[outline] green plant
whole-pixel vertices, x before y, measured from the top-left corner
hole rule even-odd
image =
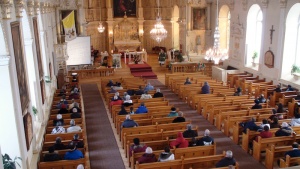
[[[291,74],[296,73],[300,73],[300,67],[295,65],[293,65],[291,70]]]
[[[174,56],[175,55],[177,60],[180,62],[184,61],[184,59],[180,51],[179,50],[175,50],[174,52]]]
[[[113,61],[113,65],[114,67],[119,66],[120,63],[118,59],[114,59]]]
[[[34,106],[32,106],[32,110],[35,116],[36,114],[37,116],[38,111],[36,107]]]
[[[17,160],[23,160],[19,157],[15,157],[13,161],[8,154],[4,154],[3,156],[2,154],[3,164],[4,169],[16,169],[16,164],[20,167],[21,167],[19,163],[18,164]]]
[[[258,53],[255,51],[253,54],[252,59],[256,59],[258,57]]]

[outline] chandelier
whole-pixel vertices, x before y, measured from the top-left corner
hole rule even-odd
[[[99,26],[97,28],[99,33],[103,33],[105,29],[105,28],[102,23],[101,20],[101,16],[102,10],[100,10],[100,19]],[[101,7],[101,0],[100,1],[100,9]]]
[[[164,27],[164,26],[161,22],[161,16],[159,14],[159,0],[157,0],[158,7],[158,11],[156,19],[156,24],[155,24],[153,29],[150,32],[150,34],[151,38],[155,40],[159,43],[164,39],[167,37],[167,31]]]
[[[218,13],[219,7],[218,9],[219,3],[218,5],[219,0],[217,0],[217,6],[216,25],[214,35],[214,44],[213,48],[208,49],[206,52],[205,59],[211,61],[213,60],[215,64],[219,64],[220,59],[221,60],[225,60],[228,59],[228,50],[226,49],[220,49],[220,39],[219,26]]]

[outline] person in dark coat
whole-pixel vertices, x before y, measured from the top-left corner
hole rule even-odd
[[[204,94],[210,94],[210,87],[208,83],[209,82],[204,82],[204,84],[201,89],[201,93]]]
[[[55,150],[56,149],[52,146],[50,147],[49,147],[48,151],[50,152],[44,155],[44,160],[45,162],[50,161],[56,161],[61,160],[60,156],[58,156],[60,155],[54,152]]]
[[[242,91],[240,87],[239,87],[236,89],[236,93],[235,91],[234,96],[241,96],[242,95]]]
[[[279,125],[278,118],[276,117],[274,117],[272,121],[270,122],[270,126],[271,130],[273,128],[280,128],[280,123]]]
[[[184,117],[183,116],[183,112],[181,111],[178,112],[178,117],[175,118],[172,122],[172,123],[176,123],[185,122],[186,121]]]
[[[138,89],[135,93],[135,95],[140,95],[144,94],[144,89],[143,91],[142,86],[139,86],[139,91]]]
[[[290,136],[293,132],[292,128],[289,127],[288,123],[284,122],[283,122],[280,129],[275,132],[275,136],[277,137],[286,136]]]
[[[84,142],[81,140],[79,140],[79,135],[78,134],[74,134],[73,139],[69,144],[68,146],[69,148],[71,144],[73,144],[78,148],[83,148],[84,146]]]
[[[54,145],[53,146],[55,150],[62,150],[66,148],[66,146],[65,145],[61,143],[61,138],[59,137],[57,137]]]
[[[139,138],[134,138],[133,141],[134,144],[130,146],[129,155],[132,156],[132,151],[135,153],[141,152],[145,152],[145,151],[147,147],[145,144],[140,144],[140,142]]]
[[[128,113],[126,110],[124,104],[123,106],[122,104],[121,109],[118,114],[119,115],[127,115]]]
[[[63,104],[58,112],[58,114],[65,114],[69,113],[69,112],[65,104]]]
[[[77,118],[81,118],[81,112],[80,114],[81,110],[76,108],[75,106],[72,110],[71,115],[70,114],[71,119]],[[80,110],[79,112],[77,111]]]
[[[197,131],[192,130],[192,125],[190,124],[187,125],[187,130],[183,132],[183,136],[184,138],[188,138],[197,137],[198,135]]]
[[[259,102],[262,103],[266,103],[267,100],[265,99],[264,94],[261,94],[258,98]]]
[[[292,145],[293,150],[287,151],[285,154],[285,156],[289,155],[291,157],[300,157],[300,151],[298,147],[299,147],[298,143],[296,142],[295,141]]]
[[[290,85],[288,85],[286,91],[294,91],[294,88]]]
[[[282,92],[281,85],[280,84],[275,86],[277,87],[273,90],[276,92]]]
[[[59,122],[61,122],[62,125],[64,125],[64,120],[62,119],[62,115],[61,114],[57,114],[57,118],[53,120],[53,126],[57,126],[55,125]]]
[[[214,139],[208,135],[210,135],[210,132],[207,128],[204,133],[204,137],[201,138],[196,141],[196,145],[199,146],[203,146],[210,145],[214,144]]]
[[[109,81],[106,86],[109,87],[114,86],[114,84],[112,80],[109,80]]]
[[[255,120],[254,118],[250,118],[248,122],[244,123],[241,124],[244,129],[243,132],[246,133],[247,129],[254,131],[258,131],[256,130],[260,129],[260,127],[256,125]]]
[[[156,91],[156,93],[154,93],[153,98],[165,97],[163,95],[163,93],[161,93],[159,88],[157,88]]]
[[[233,155],[232,151],[228,150],[229,151],[226,151],[225,157],[218,162],[217,162],[216,166],[217,168],[220,167],[226,167],[230,165],[236,165],[236,161],[233,157]]]
[[[255,103],[252,107],[251,109],[262,109],[262,105],[260,105],[260,101],[257,99],[254,100]]]
[[[121,126],[122,128],[126,128],[137,127],[138,125],[135,121],[130,119],[130,115],[126,115],[126,119],[124,121]]]
[[[147,163],[156,162],[157,160],[155,154],[154,155],[151,147],[147,147],[144,154],[138,159],[139,164]]]

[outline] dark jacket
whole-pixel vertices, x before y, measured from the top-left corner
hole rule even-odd
[[[142,144],[138,145],[132,145],[130,148],[129,155],[132,156],[132,151],[135,153],[141,152],[145,152],[145,151],[147,147],[146,145]]]
[[[163,97],[163,93],[159,92],[156,92],[153,96],[153,98]]]
[[[254,107],[253,105],[251,109],[262,109],[262,105],[258,104],[255,104]]]
[[[197,137],[198,135],[199,134],[195,131],[193,130],[187,130],[183,132],[183,136],[184,138],[188,138]]]
[[[256,130],[260,129],[260,127],[256,125],[254,121],[249,121],[244,124],[244,128],[243,132],[246,133],[247,129],[254,131],[258,131]]]
[[[72,141],[76,146],[78,148],[84,148],[84,144],[82,140],[75,139],[77,140],[73,139]],[[71,143],[70,141],[69,145]]]
[[[231,165],[235,165],[236,163],[235,159],[233,158],[226,157],[222,159],[216,164],[216,167],[225,167]]]
[[[196,145],[199,146],[210,145],[214,144],[214,139],[212,137],[208,136],[205,136],[203,137],[198,140],[197,139]]]
[[[290,136],[292,134],[293,130],[289,127],[283,127],[281,128],[275,132],[275,136],[277,137],[284,136]]]
[[[65,145],[61,143],[62,144],[56,144],[56,142],[53,146],[55,150],[61,150],[66,149],[66,146]]]
[[[210,92],[210,86],[208,85],[203,85],[201,89],[201,93],[204,94],[209,94]]]
[[[61,108],[58,112],[58,114],[66,114],[70,112],[65,108]]]
[[[144,94],[144,90],[140,89],[142,90],[137,90],[135,93],[135,95],[140,95]]]
[[[270,123],[270,128],[280,128],[280,125],[277,123]]]
[[[172,123],[176,123],[185,122],[186,121],[184,117],[176,117],[172,122]]]
[[[47,161],[56,161],[61,160],[60,156],[56,153],[48,153],[44,155],[44,159],[45,163]]]
[[[138,126],[138,125],[135,121],[130,119],[126,119],[122,124],[121,126],[125,128],[130,128],[131,127]]]
[[[118,114],[119,115],[127,115],[129,113],[125,110],[127,109],[121,109]]]
[[[155,154],[148,154],[146,153],[142,155],[138,160],[139,164],[146,163],[156,162],[157,160],[155,156]]]
[[[291,157],[300,157],[300,150],[295,148],[295,149],[292,150],[285,153],[285,156],[288,155]]]
[[[56,126],[57,122],[61,122],[61,125],[64,125],[64,120],[62,119],[57,119],[53,120],[53,126]]]
[[[70,116],[72,119],[77,118],[81,118],[81,113],[72,113]]]

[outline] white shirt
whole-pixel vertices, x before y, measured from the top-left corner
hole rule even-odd
[[[51,133],[52,134],[65,133],[65,128],[61,126],[57,126],[59,127],[54,127]]]
[[[125,100],[124,103],[132,103],[132,100]]]
[[[141,98],[139,99],[151,99],[153,97],[149,94],[142,94]]]
[[[81,131],[81,127],[76,125],[77,126],[72,126],[67,129],[67,133],[69,133]]]

